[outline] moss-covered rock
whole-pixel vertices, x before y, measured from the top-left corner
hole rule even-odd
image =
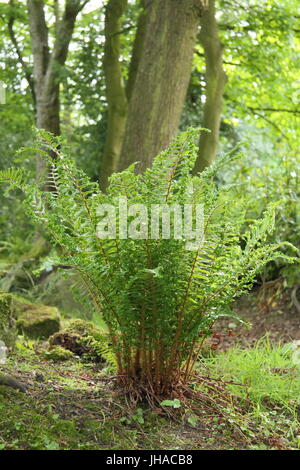
[[[107,335],[104,331],[98,329],[92,322],[80,319],[71,319],[64,329],[64,332],[81,336],[82,337],[91,336],[96,340],[102,341],[105,336],[106,339]]]
[[[3,341],[8,348],[12,349],[14,346],[16,338],[16,331],[14,315],[13,298],[11,294],[5,293],[0,293],[0,340]]]
[[[33,309],[34,311],[38,304],[34,304],[27,299],[15,294],[13,294],[13,303],[14,313],[16,317],[17,318],[27,311],[32,311]]]
[[[25,308],[23,305],[23,310],[22,314],[19,310],[18,318],[16,323],[18,332],[27,336],[34,339],[46,339],[48,338],[60,329],[60,314],[57,308],[48,306],[31,304],[27,304]]]
[[[62,331],[60,331],[49,338],[50,347],[61,346],[71,351],[75,354],[87,360],[91,360],[97,362],[108,362],[113,366],[115,362],[114,354],[110,345],[108,335],[104,332],[96,328],[93,323],[79,319],[72,319],[69,323]]]
[[[49,338],[49,342],[50,348],[57,346],[63,347],[78,356],[83,356],[89,352],[89,349],[81,343],[82,337],[78,334],[74,334],[68,333],[64,330],[56,333]]]
[[[48,360],[51,360],[55,362],[65,361],[73,358],[74,357],[73,353],[69,350],[66,349],[61,346],[56,346],[43,353],[44,358]]]

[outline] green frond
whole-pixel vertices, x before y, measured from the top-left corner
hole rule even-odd
[[[50,150],[55,153],[55,159],[49,161],[50,171],[46,180],[56,191],[52,194],[41,189],[42,185],[27,182],[25,173],[21,170],[11,169],[0,173],[0,181],[23,190],[28,214],[36,223],[44,225],[54,246],[58,248],[57,255],[60,264],[66,264],[82,278],[82,286],[78,297],[88,297],[92,311],[102,315],[108,327],[111,343],[101,343],[99,353],[112,364],[118,364],[118,370],[138,376],[143,368],[148,379],[153,370],[160,370],[164,377],[172,376],[171,369],[184,364],[199,336],[207,335],[211,324],[222,315],[232,301],[251,287],[258,273],[268,263],[282,256],[287,264],[296,260],[289,252],[292,247],[286,243],[271,243],[270,236],[275,226],[276,203],[267,207],[263,217],[250,223],[247,219],[247,211],[253,200],[246,192],[239,201],[235,197],[236,186],[217,186],[216,177],[224,165],[239,157],[237,149],[221,158],[212,166],[197,176],[190,176],[197,153],[198,130],[189,129],[174,140],[169,147],[155,158],[152,166],[141,175],[135,173],[135,165],[120,173],[112,174],[106,195],[81,171],[67,155],[62,141],[43,131],[38,131],[38,144],[46,153]],[[163,204],[164,212],[169,205],[200,204],[204,209],[204,239],[198,242],[195,250],[187,250],[187,236],[184,232],[181,238],[172,237],[175,220],[170,216],[170,239],[164,239],[161,235],[157,238],[135,239],[120,237],[119,226],[115,237],[103,239],[97,237],[97,227],[101,218],[98,214],[98,204],[108,204],[115,210],[117,226],[121,217],[118,212],[119,196],[127,197],[127,204],[143,204],[148,212],[154,204]],[[195,226],[195,210],[191,220]]]
[[[24,170],[23,169],[15,168],[9,168],[9,169],[1,171],[0,172],[0,183],[8,183],[10,186],[15,187],[22,190],[25,190],[28,176]]]

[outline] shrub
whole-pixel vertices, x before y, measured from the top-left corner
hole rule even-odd
[[[97,184],[90,181],[63,152],[60,140],[54,139],[43,131],[38,132],[40,152],[49,163],[50,174],[45,184],[27,183],[22,170],[9,170],[0,174],[0,180],[11,183],[26,192],[26,208],[34,221],[45,226],[53,244],[57,247],[58,264],[67,265],[80,274],[87,293],[96,311],[101,312],[109,330],[110,339],[116,356],[120,382],[138,398],[146,396],[167,397],[172,395],[175,386],[187,382],[193,370],[199,344],[210,332],[211,325],[218,317],[228,314],[227,306],[233,299],[249,289],[257,272],[270,260],[283,256],[289,263],[293,258],[280,253],[281,244],[267,244],[266,239],[274,224],[274,205],[268,208],[261,219],[255,221],[246,232],[242,232],[245,216],[245,208],[240,206],[239,200],[230,199],[231,186],[217,187],[215,177],[219,169],[234,158],[230,155],[224,156],[216,164],[197,176],[190,176],[197,152],[194,142],[199,132],[190,129],[176,138],[169,148],[156,157],[151,168],[140,174],[135,174],[135,164],[122,173],[113,174],[106,194],[100,192]],[[180,238],[134,239],[122,239],[119,225],[122,221],[122,214],[117,213],[117,237],[103,239],[96,236],[100,219],[98,209],[100,204],[109,204],[118,209],[120,196],[127,199],[128,204],[143,204],[149,211],[153,204],[177,204],[204,205],[203,240],[199,240],[193,249],[187,249],[188,238],[185,234]],[[48,157],[49,150],[57,156],[54,161]],[[140,222],[140,233],[147,228]],[[45,186],[53,188],[51,192],[43,190]],[[171,230],[176,225],[172,217]],[[193,210],[194,224],[197,218]]]

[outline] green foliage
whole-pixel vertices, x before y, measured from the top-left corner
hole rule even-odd
[[[237,347],[232,348],[205,361],[217,375],[228,380],[232,380],[246,386],[244,387],[232,386],[235,392],[245,398],[249,398],[259,407],[265,408],[270,403],[277,403],[290,409],[290,407],[299,404],[299,396],[300,374],[299,364],[295,364],[293,357],[294,350],[291,345],[272,345],[267,336],[257,341],[253,348],[241,349]]]
[[[208,367],[208,373],[235,383],[229,386],[233,393],[243,398],[250,407],[249,414],[263,426],[264,433],[272,433],[275,427],[290,438],[295,438],[299,427],[298,415],[299,403],[300,370],[299,363],[295,358],[295,349],[293,344],[271,344],[267,336],[257,341],[254,347],[245,349],[234,347],[209,359],[205,359],[204,365]]]
[[[212,324],[218,317],[227,314],[227,305],[250,288],[257,273],[268,262],[281,256],[289,263],[294,259],[281,253],[280,248],[288,243],[269,244],[266,240],[274,225],[274,205],[270,206],[261,218],[251,224],[244,234],[245,207],[229,196],[235,192],[233,187],[216,187],[215,176],[219,169],[233,159],[232,155],[227,155],[198,176],[189,176],[196,157],[195,139],[199,132],[191,129],[176,138],[169,148],[156,157],[151,168],[139,175],[134,174],[134,166],[121,173],[112,175],[107,194],[100,193],[97,184],[90,181],[60,149],[61,142],[41,130],[38,134],[41,155],[49,161],[51,171],[47,180],[56,190],[47,193],[35,183],[24,184],[18,172],[0,173],[0,181],[9,181],[26,192],[26,209],[34,221],[45,226],[53,244],[57,249],[60,263],[68,265],[81,276],[87,293],[97,311],[102,314],[109,330],[110,340],[115,353],[119,371],[126,385],[140,383],[141,387],[150,386],[159,394],[169,394],[173,383],[179,382],[184,367],[184,381],[194,366],[194,349],[199,339],[208,335]],[[118,208],[119,196],[126,197],[129,204],[142,204],[150,210],[152,204],[204,204],[204,241],[198,242],[195,250],[186,249],[187,238],[175,239],[99,239],[96,232],[99,221],[97,210],[100,204],[110,204]],[[54,161],[49,158],[47,148],[55,152],[57,157]]]
[[[100,360],[98,359],[105,360],[108,364],[110,370],[116,370],[117,366],[116,364],[116,360],[114,352],[111,346],[108,342],[107,337],[102,335],[97,341],[93,336],[87,336],[82,338],[78,340],[78,343],[81,344],[87,348],[89,352],[84,354],[84,358],[88,360]]]
[[[290,152],[284,153],[283,157],[268,141],[257,139],[247,151],[247,157],[242,162],[238,160],[224,171],[222,180],[235,185],[235,193],[233,197],[240,200],[243,206],[248,203],[246,221],[246,225],[261,217],[266,206],[271,203],[278,202],[274,231],[269,235],[268,240],[274,242],[288,241],[298,248],[298,257],[300,252],[300,221],[299,217],[300,211],[299,173],[300,167],[299,157]],[[264,279],[269,280],[279,275],[283,277],[287,286],[292,286],[299,282],[299,264],[287,265],[283,260],[279,259],[274,262],[268,264],[264,272]],[[252,197],[248,198],[250,193]]]
[[[176,409],[179,408],[180,408],[181,404],[179,399],[176,399],[172,400],[165,400],[161,402],[161,406],[171,407]]]

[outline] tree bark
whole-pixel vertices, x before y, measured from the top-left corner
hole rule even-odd
[[[215,160],[218,148],[219,140],[219,131],[221,119],[223,96],[227,78],[223,68],[222,54],[223,48],[218,33],[218,27],[215,15],[215,0],[209,0],[209,5],[208,9],[204,14],[201,20],[200,40],[204,50],[206,66],[206,101],[204,107],[204,113],[202,127],[210,130],[210,133],[204,132],[200,135],[198,156],[193,170],[194,174],[202,171]]]
[[[127,101],[125,87],[123,81],[121,66],[119,59],[120,55],[120,40],[121,20],[127,6],[127,0],[110,0],[106,6],[105,21],[105,44],[103,65],[106,84],[106,92],[108,107],[108,121],[104,151],[101,162],[100,181],[100,185],[103,190],[107,187],[108,178],[117,168],[119,158],[124,135],[127,113]]]
[[[129,103],[131,97],[134,86],[137,73],[138,67],[143,51],[144,42],[146,30],[147,22],[147,4],[146,0],[141,0],[140,5],[142,9],[139,17],[137,27],[136,34],[132,50],[132,55],[129,68],[128,80],[126,86],[126,94]]]
[[[141,171],[150,166],[154,156],[168,145],[177,132],[186,94],[191,72],[193,52],[202,10],[202,2],[198,0],[155,0],[147,1],[149,10],[142,54],[140,58],[133,89],[131,95],[124,139],[118,169],[122,170],[135,161],[141,161],[137,170]]]

